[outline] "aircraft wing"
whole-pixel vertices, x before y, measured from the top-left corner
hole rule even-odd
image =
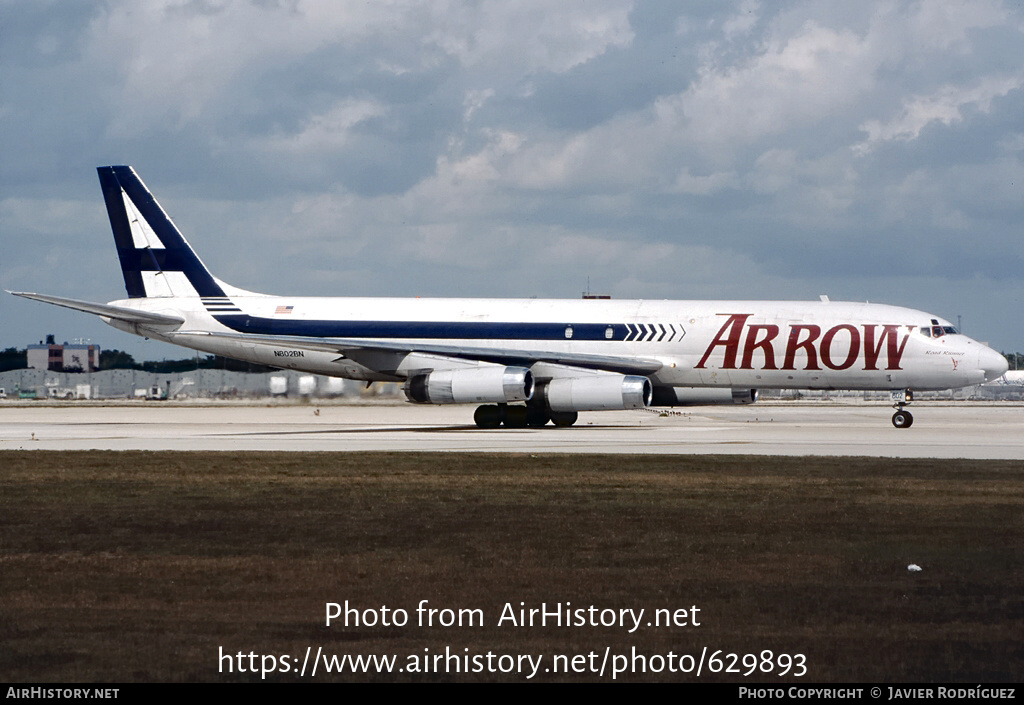
[[[353,351],[417,352],[441,355],[456,358],[527,367],[536,362],[542,362],[625,374],[648,375],[658,371],[664,365],[660,361],[648,358],[609,356],[579,353],[458,346],[427,343],[415,343],[339,338],[321,338],[297,336],[261,336],[245,334],[217,333],[201,331],[184,331],[175,333],[173,337],[210,337],[227,341],[295,348],[302,350],[333,353],[346,356]]]
[[[25,292],[18,292],[8,291],[13,295],[52,304],[109,318],[134,323],[156,325],[180,325],[185,322],[183,318],[170,315],[147,312],[129,308],[109,305],[68,298]]]

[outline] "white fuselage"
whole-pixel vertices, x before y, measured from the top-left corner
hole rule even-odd
[[[195,297],[139,298],[116,301],[112,305],[183,317],[186,323],[174,329],[108,320],[115,327],[199,350],[278,367],[363,380],[399,380],[430,365],[431,356],[418,353],[353,356],[267,343],[266,338],[275,335],[404,343],[410,348],[429,345],[617,357],[661,363],[648,377],[659,386],[808,389],[932,390],[981,384],[1006,366],[998,352],[954,331],[948,322],[920,311],[888,305],[850,302],[609,300],[277,297],[238,292],[217,303]],[[255,334],[265,339],[259,343],[194,335],[201,332]],[[540,364],[538,376],[558,377],[558,366]]]

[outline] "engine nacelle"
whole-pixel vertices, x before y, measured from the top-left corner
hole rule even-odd
[[[754,403],[758,397],[757,389],[744,389],[720,387],[711,388],[665,387],[654,387],[652,405],[657,407],[668,406],[691,406],[748,404]]]
[[[651,404],[652,396],[652,384],[646,377],[625,375],[603,374],[583,377],[552,379],[543,390],[546,404],[551,411],[560,412],[633,409],[644,408]]]
[[[533,397],[534,381],[532,372],[528,368],[495,366],[442,370],[418,373],[409,376],[404,385],[404,392],[411,402],[437,404],[490,402],[495,403],[527,401]]]

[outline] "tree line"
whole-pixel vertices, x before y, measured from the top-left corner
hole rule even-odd
[[[277,368],[232,359],[216,355],[209,355],[171,360],[154,360],[139,362],[129,353],[115,349],[101,350],[99,358],[99,370],[126,369],[157,373],[170,373],[194,371],[198,369],[213,369],[240,372],[259,373],[272,371]],[[0,351],[0,372],[27,368],[27,350],[11,347]]]

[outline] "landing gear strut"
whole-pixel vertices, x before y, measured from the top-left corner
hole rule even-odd
[[[893,407],[897,409],[892,418],[893,425],[897,428],[908,428],[912,426],[913,422],[913,415],[908,411],[904,410],[905,406],[912,401],[913,398],[911,390],[892,391],[889,396],[893,402]]]

